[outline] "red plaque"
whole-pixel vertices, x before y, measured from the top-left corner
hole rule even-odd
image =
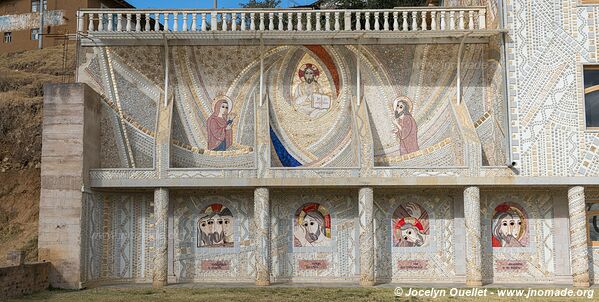
[[[514,260],[496,260],[495,262],[495,266],[496,270],[501,271],[526,271],[527,269],[527,263],[526,261]]]
[[[428,265],[428,261],[426,260],[399,260],[398,263],[398,269],[401,270],[423,270],[427,269]]]
[[[203,260],[201,263],[202,270],[229,270],[230,262],[231,261],[225,260],[216,260],[218,261],[212,260]]]
[[[322,270],[327,269],[328,265],[327,261],[323,260],[300,260],[299,262],[299,266],[301,270]]]

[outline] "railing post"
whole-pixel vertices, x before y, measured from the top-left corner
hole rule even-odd
[[[165,32],[169,31],[169,12],[165,12],[164,15],[164,30]]]
[[[383,29],[386,31],[390,30],[389,29],[389,14],[388,12],[384,12],[383,14],[384,22]]]
[[[276,28],[280,31],[283,31],[284,30],[283,17],[285,15],[281,12],[279,12],[278,15],[278,28]]]
[[[182,15],[183,13],[183,18],[182,31],[188,31],[188,12],[183,12]]]
[[[213,11],[209,14],[211,14],[211,31],[216,31],[218,29],[217,16],[218,13],[215,11]]]
[[[351,31],[351,16],[352,12],[348,10],[344,11],[344,30],[347,31]]]
[[[138,13],[134,16],[136,16],[136,25],[135,30],[136,32],[140,32],[141,30],[141,15],[142,14]]]
[[[418,14],[417,11],[412,11],[412,31],[417,31],[418,29],[417,18]]]
[[[255,29],[255,13],[251,12],[253,13],[250,13],[250,30],[254,31]]]
[[[237,29],[237,13],[233,12],[231,15],[231,29],[232,31],[236,31]]]
[[[145,13],[144,15],[143,13],[145,24],[145,28],[143,29],[147,32],[151,31],[151,24],[150,19],[151,21],[150,13]]]
[[[330,14],[331,13],[327,12],[325,14],[325,31],[330,31]]]
[[[83,32],[84,25],[83,24],[83,12],[79,11],[77,13],[77,31],[79,32]],[[91,17],[91,14],[90,15]]]
[[[131,23],[132,17],[130,13],[129,13],[127,14],[126,15],[126,32],[131,32],[132,26],[132,21]]]
[[[319,31],[321,30],[321,23],[320,18],[321,14],[320,12],[316,12],[316,29],[314,30]]]
[[[377,31],[380,29],[379,20],[379,12],[374,12],[375,23],[374,24],[374,30]]]
[[[227,15],[228,14],[224,12],[222,13],[221,14],[222,30],[223,31],[228,31]]]
[[[192,13],[192,26],[191,30],[195,32],[196,30],[197,32],[197,15],[196,13]]]
[[[371,30],[370,27],[370,12],[365,12],[365,23],[364,30],[370,31]]]
[[[427,11],[423,10],[422,12],[421,10],[421,30],[426,31],[427,29],[427,24],[426,20],[427,16]]]
[[[437,12],[435,11],[431,11],[431,30],[436,31],[437,29],[437,19],[436,21]]]
[[[288,17],[287,24],[287,29],[288,31],[292,31],[293,29],[293,13],[287,13],[287,19]]]
[[[117,29],[115,29],[119,32],[123,31],[122,30],[122,17],[121,13],[117,13]]]
[[[361,27],[361,23],[360,19],[361,17],[361,13],[358,11],[356,11],[355,14],[355,29],[356,31],[360,31],[362,29]]]
[[[260,17],[259,30],[264,31],[265,27],[264,19],[265,19],[264,13],[260,13],[259,15]]]
[[[449,30],[455,30],[455,11],[450,11],[450,15],[449,20],[450,23]]]
[[[458,22],[459,30],[463,30],[465,29],[464,16],[464,11],[459,11],[459,20]]]
[[[269,27],[268,25],[269,30],[274,30],[274,15],[271,11],[268,16],[269,16]]]
[[[108,14],[108,18],[107,31],[113,31],[113,25],[114,27],[113,20],[114,15],[112,14]]]
[[[241,13],[240,15],[241,21],[241,31],[245,31],[246,29],[246,20],[245,13]]]
[[[404,31],[408,31],[408,13],[407,11],[403,11],[402,14],[402,30]]]
[[[340,20],[339,16],[340,16],[339,12],[335,12],[334,14],[335,18],[335,31],[339,31],[340,29]]]
[[[93,18],[94,14],[93,13],[89,13],[91,14],[88,14],[89,23],[88,24],[88,32],[92,32],[94,31],[94,27]],[[83,24],[81,22],[80,26],[79,31],[82,31]],[[81,20],[83,20],[83,16],[79,16],[81,17]]]
[[[297,31],[302,31],[302,22],[301,24],[302,18],[302,14],[303,13],[299,12],[295,15],[297,16],[297,26],[296,24]]]
[[[306,15],[306,31],[312,31],[311,16],[311,12],[307,12]]]
[[[104,27],[103,21],[104,17],[103,18],[103,13],[99,13],[98,16],[98,31],[100,31],[100,32],[105,30]]]
[[[399,29],[398,16],[398,12],[396,11],[394,12],[393,13],[393,31],[398,31]]]
[[[479,29],[486,29],[486,10],[484,9],[480,9],[479,12]]]
[[[469,30],[473,30],[475,29],[474,20],[474,11],[470,10],[471,11],[468,11],[469,18],[468,19],[468,28]]]
[[[440,30],[443,31],[446,29],[446,11],[441,11],[440,16]]]

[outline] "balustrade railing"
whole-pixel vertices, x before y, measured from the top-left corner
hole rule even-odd
[[[229,10],[170,10],[106,9],[80,10],[78,14],[78,31],[82,33],[98,33],[102,32],[127,33],[170,32],[229,32],[244,31],[275,32],[387,32],[400,31],[404,32],[486,30],[486,11],[484,7],[411,7],[404,8],[373,10],[327,10],[281,9],[247,10],[243,9]]]

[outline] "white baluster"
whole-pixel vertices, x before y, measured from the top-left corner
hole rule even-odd
[[[370,27],[370,12],[365,12],[365,23],[364,30],[370,31],[371,30]]]
[[[237,13],[233,12],[231,15],[231,29],[232,31],[236,31],[237,29]]]
[[[356,31],[360,31],[361,29],[361,19],[360,21],[361,13],[358,11],[356,11],[355,14],[355,29]]]
[[[197,13],[192,13],[192,20],[191,31],[195,32],[196,30],[197,32]]]
[[[94,15],[95,14],[91,13],[89,14],[88,15],[88,32],[93,32],[94,30],[94,23],[93,19]]]
[[[481,29],[486,29],[486,18],[485,13],[486,15],[486,11],[485,9],[481,9],[478,11],[479,17],[479,21],[478,28]]]
[[[374,30],[378,31],[380,26],[379,25],[379,12],[374,12],[375,21],[374,26]]]
[[[228,31],[228,27],[227,16],[228,14],[223,12],[222,14],[221,12],[222,27],[222,31]]]
[[[393,12],[393,31],[397,31],[399,30],[398,15],[399,15],[398,12]]]
[[[423,30],[427,30],[427,12],[423,10],[422,12],[421,10],[421,29]]]
[[[165,12],[164,15],[164,31],[169,31],[169,14],[171,13]]]
[[[287,13],[287,29],[288,31],[292,31],[293,29],[293,13]]]
[[[316,31],[320,31],[321,29],[321,23],[320,18],[321,14],[320,12],[316,12]]]
[[[217,20],[218,12],[214,11],[213,10],[210,14],[211,19],[210,23],[211,29],[211,31],[216,31],[218,28],[218,22]]]
[[[132,18],[131,14],[126,14],[126,32],[131,32],[132,26]]]
[[[384,24],[383,29],[386,31],[390,30],[389,29],[389,14],[388,12],[384,12],[383,14],[384,20]]]
[[[306,14],[306,31],[311,31],[312,29],[311,18],[311,14],[312,13],[308,12]]]
[[[261,13],[259,14],[260,18],[259,25],[259,29],[260,31],[264,31],[265,29],[265,23],[264,21],[265,17],[264,13]]]
[[[246,29],[246,20],[245,13],[241,13],[240,15],[241,21],[241,31],[245,31]]]
[[[98,31],[100,31],[100,32],[105,30],[103,22],[104,15],[103,13],[99,13],[98,16]]]
[[[464,19],[464,11],[459,11],[459,20],[458,25],[459,23],[459,28],[460,30],[464,30],[465,26]]]
[[[442,31],[446,30],[446,11],[441,11],[440,14],[440,30]]]
[[[206,13],[201,13],[201,31],[207,31],[207,18]]]
[[[330,31],[330,14],[331,13],[327,12],[325,14],[325,31]]]
[[[302,18],[302,14],[303,13],[299,12],[296,14],[297,18],[297,23],[296,28],[297,26],[297,31],[302,31],[302,22],[301,24]]]
[[[334,14],[335,18],[335,31],[339,31],[340,29],[340,17],[339,19],[340,15],[339,12],[335,12]]]
[[[279,12],[278,15],[278,28],[277,28],[279,31],[283,31],[284,30],[283,17],[284,16],[282,12]]]
[[[140,32],[141,30],[141,15],[142,14],[138,13],[135,15],[136,19],[136,23],[135,30],[136,32]]]
[[[117,31],[120,32],[122,31],[122,17],[121,13],[117,13]]]
[[[417,11],[412,11],[411,16],[412,14],[412,31],[417,31],[418,29],[417,19],[418,15]]]
[[[455,11],[450,11],[449,25],[450,29],[449,27],[450,30],[455,30]]]
[[[187,12],[183,12],[183,16],[182,31],[186,32],[187,30],[188,32],[188,14]]]
[[[475,29],[474,24],[474,11],[471,10],[469,11],[468,12],[469,17],[468,22],[468,28],[469,30],[473,30]]]
[[[403,11],[402,14],[402,30],[404,31],[408,31],[408,13],[407,11]]]
[[[435,31],[436,29],[437,31],[437,22],[436,18],[437,12],[435,11],[431,11],[431,30]]]
[[[84,28],[84,19],[85,13],[83,12],[77,12],[76,15],[77,20],[76,21],[76,28],[77,32],[83,32]]]
[[[145,13],[143,14],[144,22],[144,31],[147,32],[151,31],[150,16],[150,14],[149,13]]]
[[[272,31],[273,29],[274,31],[274,15],[271,11],[269,14],[269,24],[268,29]]]
[[[250,13],[250,30],[254,31],[255,29],[255,13]]]
[[[160,17],[160,13],[156,12],[154,14],[155,18],[154,19],[154,31],[157,32],[160,30],[159,24],[160,22],[159,23]]]
[[[351,11],[346,11],[348,10],[344,11],[344,30],[347,31],[351,31]]]
[[[108,17],[107,31],[113,31],[114,23],[113,25],[113,21],[114,15],[113,14],[109,14]]]

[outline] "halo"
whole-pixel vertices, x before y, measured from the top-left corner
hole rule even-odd
[[[398,105],[400,101],[404,101],[408,106],[408,107],[410,114],[412,113],[413,109],[413,103],[409,97],[405,96],[399,96],[393,100],[393,111],[395,112]]]
[[[300,67],[298,71],[298,77],[303,80],[305,79],[304,76],[304,71],[306,68],[310,68],[314,73],[314,78],[317,79],[318,79],[320,75],[320,71],[317,66],[311,63],[306,63],[301,66]]]
[[[227,96],[223,94],[218,94],[212,101],[212,109],[218,101],[223,99],[227,101],[229,105],[228,112],[226,113],[230,113],[231,112],[233,107],[233,103],[232,99]]]

